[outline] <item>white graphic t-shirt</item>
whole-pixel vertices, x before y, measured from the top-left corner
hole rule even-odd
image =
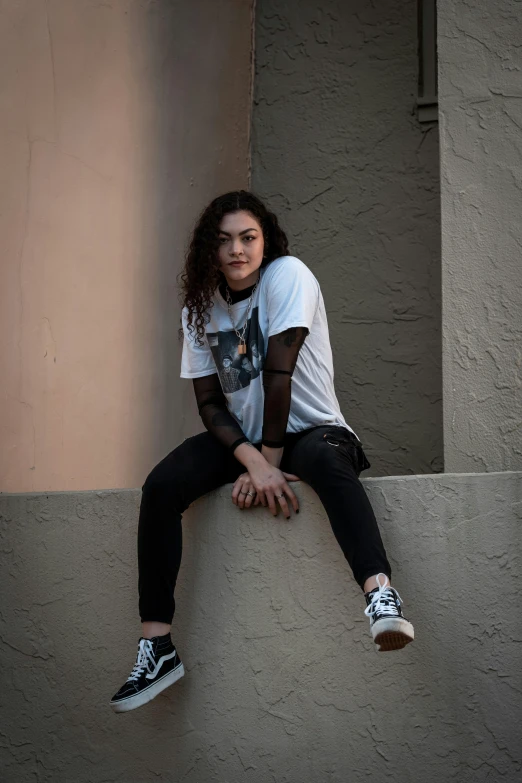
[[[195,343],[195,330],[191,334],[187,328],[187,307],[182,312],[184,339],[181,367],[181,378],[198,378],[218,372],[229,410],[251,442],[259,443],[262,438],[264,395],[262,380],[263,367],[269,337],[292,327],[307,327],[309,332],[300,350],[292,379],[290,412],[286,432],[296,432],[320,425],[342,425],[357,435],[346,422],[341,412],[334,388],[334,373],[325,306],[318,281],[308,267],[295,256],[281,256],[260,270],[260,280],[255,292],[245,334],[247,354],[238,354],[239,339],[233,329],[226,302],[217,288],[214,294],[202,347]],[[235,327],[242,331],[248,305],[248,298],[230,306]]]

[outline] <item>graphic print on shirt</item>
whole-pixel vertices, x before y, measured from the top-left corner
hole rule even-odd
[[[211,349],[224,393],[233,393],[250,385],[251,381],[259,376],[264,360],[264,339],[259,324],[258,307],[254,307],[247,323],[245,338],[247,349],[246,354],[238,354],[239,339],[234,330],[213,332],[207,332],[206,336]]]

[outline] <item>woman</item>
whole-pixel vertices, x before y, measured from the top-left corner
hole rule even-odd
[[[185,440],[154,468],[143,485],[138,532],[139,608],[143,626],[136,663],[127,681],[110,702],[115,712],[127,711],[146,703],[184,674],[183,665],[169,635],[175,608],[174,591],[182,553],[181,515],[195,499],[226,483],[233,483],[232,500],[241,510],[261,504],[276,516],[280,508],[287,519],[300,508],[289,482],[302,480],[312,486],[323,503],[335,536],[365,596],[372,636],[381,651],[400,649],[414,639],[413,626],[402,616],[399,595],[390,585],[391,570],[371,506],[358,475],[369,466],[359,438],[343,418],[334,390],[332,357],[324,304],[318,281],[301,260],[288,254],[288,241],[275,216],[251,193],[238,190],[216,198],[203,212],[195,228],[181,279],[183,299],[182,317],[183,351],[180,377],[192,379],[198,407],[206,431]]]

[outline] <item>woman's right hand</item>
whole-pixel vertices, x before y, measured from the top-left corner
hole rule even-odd
[[[263,507],[268,505],[273,515],[277,516],[279,504],[286,518],[290,518],[289,502],[297,514],[299,510],[298,500],[287,481],[300,481],[299,477],[294,474],[285,472],[271,465],[263,457],[263,461],[258,461],[253,465],[249,466],[248,471],[257,494],[253,506],[262,503]]]

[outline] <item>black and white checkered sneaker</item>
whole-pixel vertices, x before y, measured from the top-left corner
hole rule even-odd
[[[414,629],[412,624],[402,615],[401,606],[402,601],[397,591],[389,585],[388,578],[383,573],[376,576],[378,587],[365,594],[367,606],[365,613],[370,619],[370,628],[374,642],[379,646],[379,651],[389,651],[401,649],[414,639]],[[385,577],[382,585],[380,577]]]
[[[156,697],[159,693],[182,677],[184,673],[184,668],[171,639],[170,633],[163,636],[155,637],[149,640],[144,638],[140,638],[136,663],[129,677],[125,683],[110,701],[111,706],[115,712],[122,712],[136,709]]]

